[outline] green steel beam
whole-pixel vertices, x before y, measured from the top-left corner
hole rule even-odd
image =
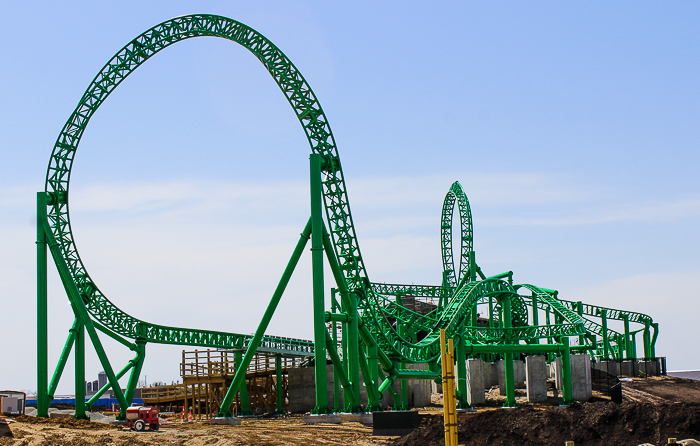
[[[69,356],[73,347],[80,324],[79,320],[76,318],[69,332],[69,334],[58,362],[49,386],[47,394],[50,400],[52,400],[55,394],[56,389],[58,385]]]
[[[37,417],[48,417],[49,399],[53,392],[49,392],[48,383],[48,315],[47,292],[47,237],[44,228],[44,223],[47,217],[47,198],[46,193],[40,191],[37,195],[37,289]]]
[[[230,409],[233,400],[241,385],[245,381],[246,371],[262,340],[265,332],[296,266],[311,235],[311,218],[309,218],[291,257],[259,325],[246,351],[246,353],[241,363],[241,368],[237,369],[231,384],[222,402],[218,417],[228,417],[232,416]]]
[[[315,357],[314,365],[315,369],[315,383],[316,405],[311,413],[320,414],[329,413],[327,390],[326,339],[324,286],[323,239],[323,217],[322,208],[321,155],[314,153],[310,155],[310,194],[312,229],[312,268],[313,290],[313,314]]]

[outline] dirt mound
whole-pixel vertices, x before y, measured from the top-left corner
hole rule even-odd
[[[29,424],[42,424],[51,425],[55,427],[72,429],[89,430],[122,429],[120,427],[98,422],[93,422],[85,420],[77,420],[73,418],[40,418],[24,415],[15,417],[12,418],[18,422]]]
[[[516,444],[520,446],[551,445],[563,444],[567,441],[574,441],[577,446],[597,446],[601,444],[612,444],[621,446],[645,443],[665,444],[668,437],[685,438],[700,438],[700,403],[670,403],[658,404],[629,402],[619,405],[608,402],[576,403],[566,408],[549,408],[540,410],[530,407],[484,411],[467,417],[459,422],[459,444],[468,444],[472,446],[508,446]],[[430,420],[427,426],[420,428],[409,435],[396,440],[391,446],[423,446],[444,444],[444,428],[441,416]]]

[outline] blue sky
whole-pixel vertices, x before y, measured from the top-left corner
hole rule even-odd
[[[472,204],[477,262],[488,275],[513,269],[516,281],[558,289],[563,298],[649,313],[662,326],[656,353],[668,356],[669,369],[698,369],[698,349],[679,341],[698,338],[698,311],[700,192],[698,181],[700,122],[700,4],[692,2],[487,2],[366,2],[344,6],[326,2],[171,2],[167,4],[122,2],[1,2],[0,64],[0,233],[4,241],[0,261],[0,295],[5,333],[23,333],[3,348],[7,358],[27,364],[0,372],[0,388],[35,389],[34,196],[42,188],[50,152],[58,133],[93,77],[118,49],[146,29],[169,18],[190,13],[213,13],[237,19],[267,36],[295,63],[313,88],[329,118],[340,152],[358,235],[372,281],[439,284],[440,278],[439,218],[442,200],[452,181],[461,181]],[[88,270],[106,295],[125,310],[150,322],[252,333],[308,215],[308,145],[291,109],[261,64],[243,49],[223,39],[199,38],[179,43],[155,56],[129,77],[95,114],[79,147],[71,183],[71,214],[77,245]],[[268,332],[303,338],[311,337],[309,255],[305,257]],[[51,279],[51,361],[55,363],[72,318],[55,273]],[[180,347],[150,346],[144,372],[151,380],[176,381]],[[117,368],[130,354],[105,341]],[[88,353],[87,377],[101,370],[93,353]],[[59,392],[72,392],[70,363]]]

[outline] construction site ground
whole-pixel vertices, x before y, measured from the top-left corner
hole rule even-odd
[[[658,445],[666,443],[668,437],[700,439],[700,382],[668,377],[637,379],[623,383],[624,402],[619,406],[599,395],[590,402],[559,409],[556,397],[547,403],[535,406],[523,404],[518,409],[499,409],[501,397],[495,388],[489,394],[489,402],[475,414],[460,414],[459,443],[473,445],[563,445],[565,441],[575,441],[576,446],[611,444],[623,446],[647,443]],[[204,420],[191,423],[165,422],[158,432],[134,432],[114,425],[70,419],[42,419],[29,416],[9,417],[12,437],[0,437],[0,445],[25,446],[52,445],[77,446],[162,445],[213,446],[234,445],[364,445],[421,446],[444,444],[441,406],[435,405],[421,409],[421,427],[406,437],[372,437],[372,427],[356,423],[305,425],[301,416],[254,418],[244,420],[241,426],[214,426]],[[441,403],[439,396],[434,402]]]

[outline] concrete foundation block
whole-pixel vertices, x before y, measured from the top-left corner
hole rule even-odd
[[[513,360],[514,377],[515,389],[522,389],[526,387],[525,384],[526,379],[525,362],[518,360]]]
[[[498,375],[499,395],[504,396],[506,395],[506,390],[505,367],[505,360],[500,360],[496,363],[497,365]]]
[[[62,419],[73,418],[74,416],[74,414],[62,413],[58,413],[54,412],[49,414],[49,418],[54,419]]]
[[[498,370],[497,363],[485,362],[484,361],[483,366],[484,385],[485,389],[489,389],[494,386],[498,386]]]
[[[340,424],[341,422],[341,414],[304,414],[303,419],[304,424],[317,424],[321,423]]]
[[[237,417],[219,417],[215,418],[212,418],[210,421],[211,424],[218,425],[223,425],[236,426],[241,425],[241,418]]]
[[[619,375],[622,376],[630,377],[634,376],[634,362],[631,360],[625,360],[620,363],[619,364],[620,368],[620,372]]]
[[[527,356],[525,363],[526,379],[527,385],[526,389],[528,401],[532,403],[543,402],[547,401],[547,366],[545,356]]]
[[[559,357],[550,363],[551,374],[555,380],[555,387],[557,392],[561,392],[563,387],[563,379],[561,359]]]
[[[480,359],[468,359],[466,365],[467,391],[467,401],[470,405],[485,404],[484,367],[484,362]]]
[[[571,367],[572,397],[574,400],[584,402],[589,400],[592,396],[592,384],[590,356],[587,354],[579,354],[570,356]]]

